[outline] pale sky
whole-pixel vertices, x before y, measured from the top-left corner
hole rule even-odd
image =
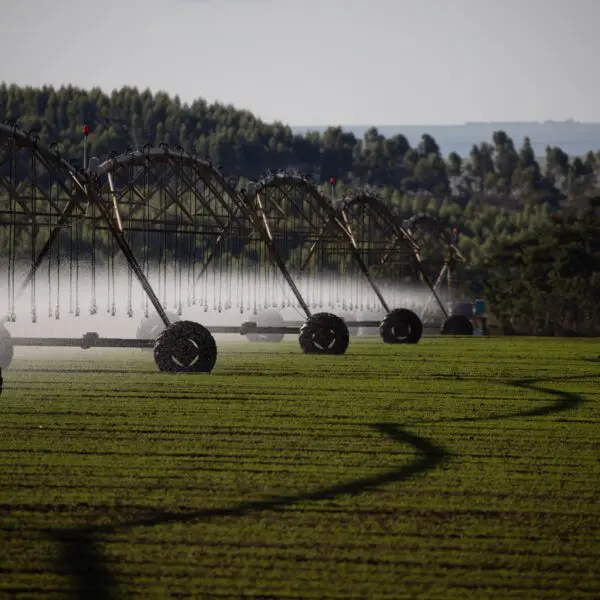
[[[522,121],[563,120],[600,121],[600,0],[284,0],[0,0],[0,81],[22,85],[71,84],[86,88],[98,86],[107,91],[126,85],[165,91],[188,102],[200,97],[248,109],[267,121],[278,120],[294,125],[381,124],[440,124],[470,121]]]

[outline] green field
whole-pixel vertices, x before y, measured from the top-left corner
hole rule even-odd
[[[157,598],[173,597],[350,598],[600,598],[600,340],[480,338],[459,339],[425,337],[418,346],[388,346],[377,340],[353,340],[345,357],[302,356],[296,340],[278,344],[222,343],[215,371],[209,375],[158,374],[149,352],[130,350],[61,351],[54,361],[19,350],[0,397],[0,597]]]

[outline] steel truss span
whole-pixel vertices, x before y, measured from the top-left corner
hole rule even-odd
[[[0,244],[7,304],[0,332],[0,368],[9,366],[14,345],[114,346],[152,348],[158,369],[165,371],[210,372],[216,362],[217,349],[213,333],[239,333],[253,340],[279,341],[287,333],[297,333],[304,353],[344,354],[349,344],[349,325],[358,326],[356,310],[376,310],[386,318],[378,324],[384,341],[391,343],[415,343],[423,332],[420,318],[405,307],[395,308],[408,281],[422,283],[445,315],[444,304],[420,255],[419,221],[406,228],[375,194],[359,191],[340,201],[329,198],[308,178],[292,170],[272,173],[243,187],[209,161],[179,148],[145,146],[102,161],[92,156],[83,170],[62,157],[58,146],[44,146],[37,137],[8,124],[0,124]],[[136,339],[102,338],[96,334],[86,334],[81,338],[11,338],[9,328],[28,303],[33,323],[41,317],[37,292],[47,279],[48,317],[58,320],[66,310],[63,297],[68,294],[68,314],[79,317],[87,301],[90,315],[99,311],[99,294],[107,293],[107,312],[114,316],[123,302],[128,317],[134,317],[133,282],[137,280],[143,294],[142,315]],[[188,316],[193,312],[230,314],[232,322],[207,328]],[[114,282],[117,273],[126,273],[126,292],[118,292]],[[84,301],[81,279],[85,270],[89,280]],[[236,325],[232,316],[249,314],[252,318]]]

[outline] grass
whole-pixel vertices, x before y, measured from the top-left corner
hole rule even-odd
[[[599,598],[600,590],[600,364],[598,340],[484,339],[425,338],[417,347],[390,347],[378,341],[354,340],[343,357],[303,356],[294,340],[280,344],[224,344],[212,375],[168,375],[157,373],[149,353],[131,350],[66,351],[52,360],[19,353],[6,377],[0,406],[0,597],[158,598],[191,595],[196,597],[327,598]]]

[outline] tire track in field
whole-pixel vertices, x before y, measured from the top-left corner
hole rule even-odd
[[[166,524],[181,524],[218,517],[239,517],[254,513],[284,508],[299,502],[330,500],[345,496],[356,495],[392,483],[399,483],[417,475],[437,468],[450,458],[446,450],[425,438],[412,434],[393,423],[377,423],[371,427],[396,442],[410,445],[418,455],[412,463],[391,471],[299,494],[282,496],[264,500],[243,502],[234,506],[194,511],[185,514],[162,511],[150,516],[114,524],[75,528],[64,530],[51,530],[47,533],[55,541],[61,544],[61,568],[69,571],[76,588],[78,598],[89,600],[115,600],[120,597],[117,580],[107,567],[99,546],[102,536],[137,527],[149,527]]]
[[[363,478],[300,494],[276,497],[271,499],[245,502],[229,507],[200,510],[183,514],[163,511],[150,516],[114,524],[48,531],[50,537],[62,546],[62,568],[70,572],[76,587],[78,598],[90,600],[115,600],[120,597],[117,580],[107,567],[99,545],[103,536],[137,527],[149,527],[166,524],[180,524],[220,517],[239,517],[254,513],[283,508],[299,502],[328,500],[361,493],[392,483],[397,483],[439,467],[450,459],[450,454],[442,447],[425,438],[413,434],[392,423],[378,423],[370,426],[398,443],[411,445],[418,457],[408,465],[382,474]],[[542,378],[524,378],[507,381],[508,386],[548,394],[555,398],[554,402],[535,409],[509,414],[484,417],[470,417],[448,420],[465,422],[488,421],[511,418],[536,418],[575,409],[586,401],[582,394],[544,387],[544,382],[585,380],[590,375],[583,374],[571,376]]]

